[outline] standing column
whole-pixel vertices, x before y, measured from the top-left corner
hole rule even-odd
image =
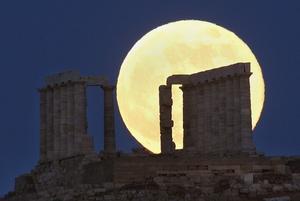
[[[75,125],[74,118],[74,92],[73,90],[74,88],[72,83],[68,83],[67,86],[67,156],[72,156],[74,153],[74,129]]]
[[[60,157],[66,157],[67,155],[67,91],[67,85],[65,84],[63,84],[60,89],[61,102],[60,113],[60,153]]]
[[[40,159],[41,161],[45,161],[47,158],[47,89],[44,88],[39,90],[40,96]]]
[[[46,106],[47,114],[46,118],[47,126],[46,124],[47,130],[47,135],[46,139],[47,143],[47,160],[53,160],[54,158],[54,141],[53,122],[53,88],[48,87],[47,89],[46,98]]]
[[[242,151],[250,153],[255,152],[255,149],[252,138],[252,121],[251,117],[250,88],[249,77],[250,77],[252,73],[248,73],[246,72],[240,76],[240,95],[241,99],[240,103],[241,111],[241,136],[242,142],[241,140]]]
[[[231,76],[229,77],[227,77],[226,82],[226,121],[226,130],[225,134],[227,141],[227,151],[234,151],[235,147],[235,142],[233,128],[233,123],[234,109],[233,111],[234,103],[233,84],[233,80]]]
[[[216,115],[218,120],[218,134],[219,132],[218,142],[220,149],[220,153],[224,153],[224,152],[226,149],[226,145],[227,145],[226,141],[227,141],[226,137],[225,128],[225,123],[226,119],[225,114],[226,101],[225,103],[226,97],[226,89],[224,85],[225,85],[225,79],[221,77],[218,81],[217,83],[218,89],[218,98],[219,96],[217,103],[217,111]]]
[[[75,154],[82,154],[82,148],[83,150],[82,144],[83,139],[84,141],[84,135],[86,135],[86,108],[85,110],[86,105],[85,100],[86,102],[85,93],[85,82],[75,82],[74,85],[74,125],[74,148]]]
[[[60,100],[61,96],[60,91],[60,87],[57,85],[55,85],[53,91],[53,123],[54,141],[54,158],[57,159],[60,157],[60,123],[61,119],[60,110]]]
[[[172,139],[172,129],[173,125],[172,116],[172,97],[171,86],[160,85],[159,90],[159,97],[160,117],[160,133],[161,149],[161,153],[170,153],[174,151],[175,149],[175,145]]]
[[[240,85],[239,76],[235,75],[232,79],[233,79],[233,125],[234,143],[234,148],[236,151],[240,151],[241,149],[241,120],[240,101]]]
[[[210,110],[209,112],[210,102],[210,93],[209,95],[210,88],[209,84],[206,80],[203,84],[203,93],[204,111],[204,115],[203,113],[204,119],[204,139],[203,137],[204,143],[204,154],[206,154],[210,152],[211,148],[211,144],[209,128],[209,116]]]
[[[197,99],[196,106],[197,110],[196,111],[198,115],[197,126],[198,135],[197,146],[197,150],[200,151],[201,154],[204,154],[205,150],[205,134],[204,129],[205,111],[204,94],[203,87],[202,83],[198,83],[196,87],[197,93]]]
[[[212,80],[210,83],[210,95],[211,93],[210,100],[210,128],[211,144],[212,144],[211,151],[215,153],[219,153],[220,149],[220,142],[219,144],[220,138],[218,132],[219,127],[218,122],[218,85],[216,80]]]
[[[104,92],[104,152],[107,154],[113,154],[116,152],[115,133],[114,111],[114,103],[113,94],[115,87],[116,86],[102,86],[102,88]]]

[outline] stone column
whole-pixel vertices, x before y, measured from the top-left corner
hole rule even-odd
[[[228,76],[225,83],[226,87],[226,123],[225,127],[226,127],[225,133],[224,133],[227,140],[226,143],[226,147],[227,151],[233,152],[235,148],[235,143],[233,127],[234,106],[234,101],[233,84],[233,80],[231,75],[229,78]]]
[[[218,140],[219,152],[222,154],[224,154],[225,149],[226,151],[227,142],[227,138],[225,130],[226,125],[226,109],[225,111],[226,103],[226,95],[227,97],[225,83],[226,82],[224,78],[220,78],[217,83],[218,87],[218,94],[217,109],[215,114],[218,119]]]
[[[204,152],[205,154],[210,152],[211,145],[210,136],[209,125],[210,101],[210,86],[208,82],[204,82],[203,85],[203,94],[204,112],[204,143]]]
[[[53,123],[54,141],[54,158],[57,159],[60,157],[60,140],[61,142],[60,133],[60,121],[61,123],[60,106],[61,97],[60,90],[60,86],[56,85],[53,89]]]
[[[71,82],[67,84],[67,156],[72,156],[74,153],[74,130],[75,124],[74,119],[75,121],[74,114],[74,110],[75,106],[74,101],[74,90],[73,82],[72,84]]]
[[[235,75],[232,79],[233,79],[233,125],[234,143],[234,149],[238,151],[240,151],[241,147],[241,120],[240,101],[240,85],[239,76]]]
[[[160,117],[160,131],[161,149],[161,153],[170,153],[174,151],[175,149],[175,145],[172,139],[172,129],[173,125],[172,116],[172,97],[171,86],[161,85],[159,88],[159,97]]]
[[[86,121],[86,105],[85,82],[81,82],[79,81],[74,83],[74,153],[77,154],[82,154],[82,148],[83,150],[82,143],[83,139],[86,134],[86,127],[87,129]]]
[[[114,112],[114,103],[113,94],[115,87],[116,86],[102,86],[102,88],[104,92],[104,152],[107,154],[114,154],[116,151],[115,132]]]
[[[197,144],[197,150],[200,151],[201,154],[204,154],[205,150],[205,132],[204,127],[205,115],[205,111],[204,92],[204,88],[202,83],[198,83],[196,87],[197,94],[196,111],[198,117],[197,124],[198,137]]]
[[[46,160],[47,158],[47,89],[45,88],[39,90],[40,96],[40,159],[42,162]]]
[[[54,158],[54,141],[53,122],[53,88],[49,87],[47,88],[46,99],[46,108],[47,112],[46,119],[47,124],[46,126],[47,134],[46,138],[47,144],[47,160],[53,160]]]
[[[252,128],[251,107],[250,90],[250,86],[249,77],[250,77],[252,73],[245,73],[240,76],[240,95],[241,99],[240,103],[241,111],[241,136],[242,142],[241,140],[242,151],[244,152],[251,153],[255,152],[255,147],[253,143],[252,136]]]
[[[66,84],[62,84],[60,90],[60,105],[61,103],[60,112],[60,157],[66,157],[67,155],[67,116],[67,92],[68,94],[67,86]]]

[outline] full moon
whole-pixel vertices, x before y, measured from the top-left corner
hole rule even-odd
[[[155,153],[160,153],[159,103],[159,95],[158,90],[159,86],[166,83],[167,77],[176,74],[190,74],[211,69],[228,65],[239,62],[250,62],[252,74],[250,81],[252,120],[252,125],[254,129],[260,117],[264,102],[265,94],[265,87],[262,72],[259,64],[255,56],[249,47],[236,35],[232,32],[222,27],[215,24],[203,21],[193,20],[183,20],[166,24],[158,27],[149,32],[136,42],[127,55],[122,64],[119,74],[117,84],[117,101],[122,118],[127,128],[137,141],[147,149]],[[176,149],[181,149],[183,145],[182,99],[182,93],[178,87],[173,87],[172,92],[173,104],[172,117],[174,122],[173,133],[173,139],[176,145]]]

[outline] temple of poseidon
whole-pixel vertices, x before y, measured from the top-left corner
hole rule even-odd
[[[188,75],[170,75],[167,79],[165,85],[161,85],[157,91],[159,99],[159,109],[161,154],[153,154],[143,148],[135,150],[131,153],[123,153],[117,149],[115,140],[114,105],[115,100],[114,93],[115,86],[109,83],[104,76],[81,76],[78,72],[70,71],[57,74],[46,77],[44,86],[39,89],[40,99],[40,159],[31,172],[21,175],[15,179],[15,189],[4,196],[0,201],[115,201],[134,201],[143,200],[174,201],[229,201],[233,200],[249,201],[300,200],[300,157],[270,157],[257,152],[252,137],[250,86],[249,80],[251,73],[250,63],[238,63]],[[102,88],[104,96],[104,121],[103,136],[104,148],[98,153],[94,150],[92,137],[87,134],[87,100],[86,89],[90,86],[98,86]],[[172,135],[172,88],[174,84],[181,85],[183,97],[183,149],[176,150]]]

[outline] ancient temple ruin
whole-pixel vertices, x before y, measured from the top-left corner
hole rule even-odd
[[[68,157],[76,155],[88,154],[94,152],[92,137],[87,134],[87,127],[88,127],[86,114],[87,104],[86,88],[89,86],[100,86],[104,92],[104,152],[110,154],[115,153],[114,113],[113,98],[113,91],[115,87],[109,84],[106,78],[102,76],[92,76],[82,77],[78,72],[72,71],[65,72],[46,77],[45,82],[45,86],[39,90],[40,96],[40,161],[49,161]]]
[[[172,129],[173,125],[172,116],[172,98],[171,89],[174,84],[180,85],[183,93],[183,150],[188,151],[197,152],[201,154],[236,154],[241,152],[246,153],[255,153],[255,147],[252,140],[251,105],[250,100],[250,87],[249,78],[252,74],[250,70],[250,63],[238,63],[232,65],[210,70],[189,75],[173,75],[167,78],[167,84],[160,86],[159,90],[160,106],[161,153],[169,153],[174,152],[175,147],[172,138]]]
[[[39,90],[40,94],[40,159],[37,165],[28,173],[16,177],[14,191],[7,194],[1,201],[92,201],[96,200],[105,201],[125,201],[140,200],[151,201],[155,200],[168,201],[174,200],[183,201],[199,200],[203,201],[220,200],[234,200],[245,201],[282,196],[290,196],[292,200],[300,200],[300,157],[270,157],[256,153],[252,138],[250,94],[249,78],[251,74],[249,63],[239,63],[189,75],[173,75],[168,77],[166,85],[159,86],[161,154],[152,154],[148,152],[134,153],[116,152],[114,122],[114,86],[109,84],[105,77],[99,76],[80,76],[78,72],[71,71],[50,76],[46,78],[45,86]],[[100,86],[104,91],[104,152],[94,153],[92,138],[87,133],[87,120],[86,113],[87,103],[86,90],[87,86]],[[182,85],[183,99],[183,113],[184,145],[182,150],[175,150],[175,145],[172,139],[172,96],[171,89],[174,84]]]

